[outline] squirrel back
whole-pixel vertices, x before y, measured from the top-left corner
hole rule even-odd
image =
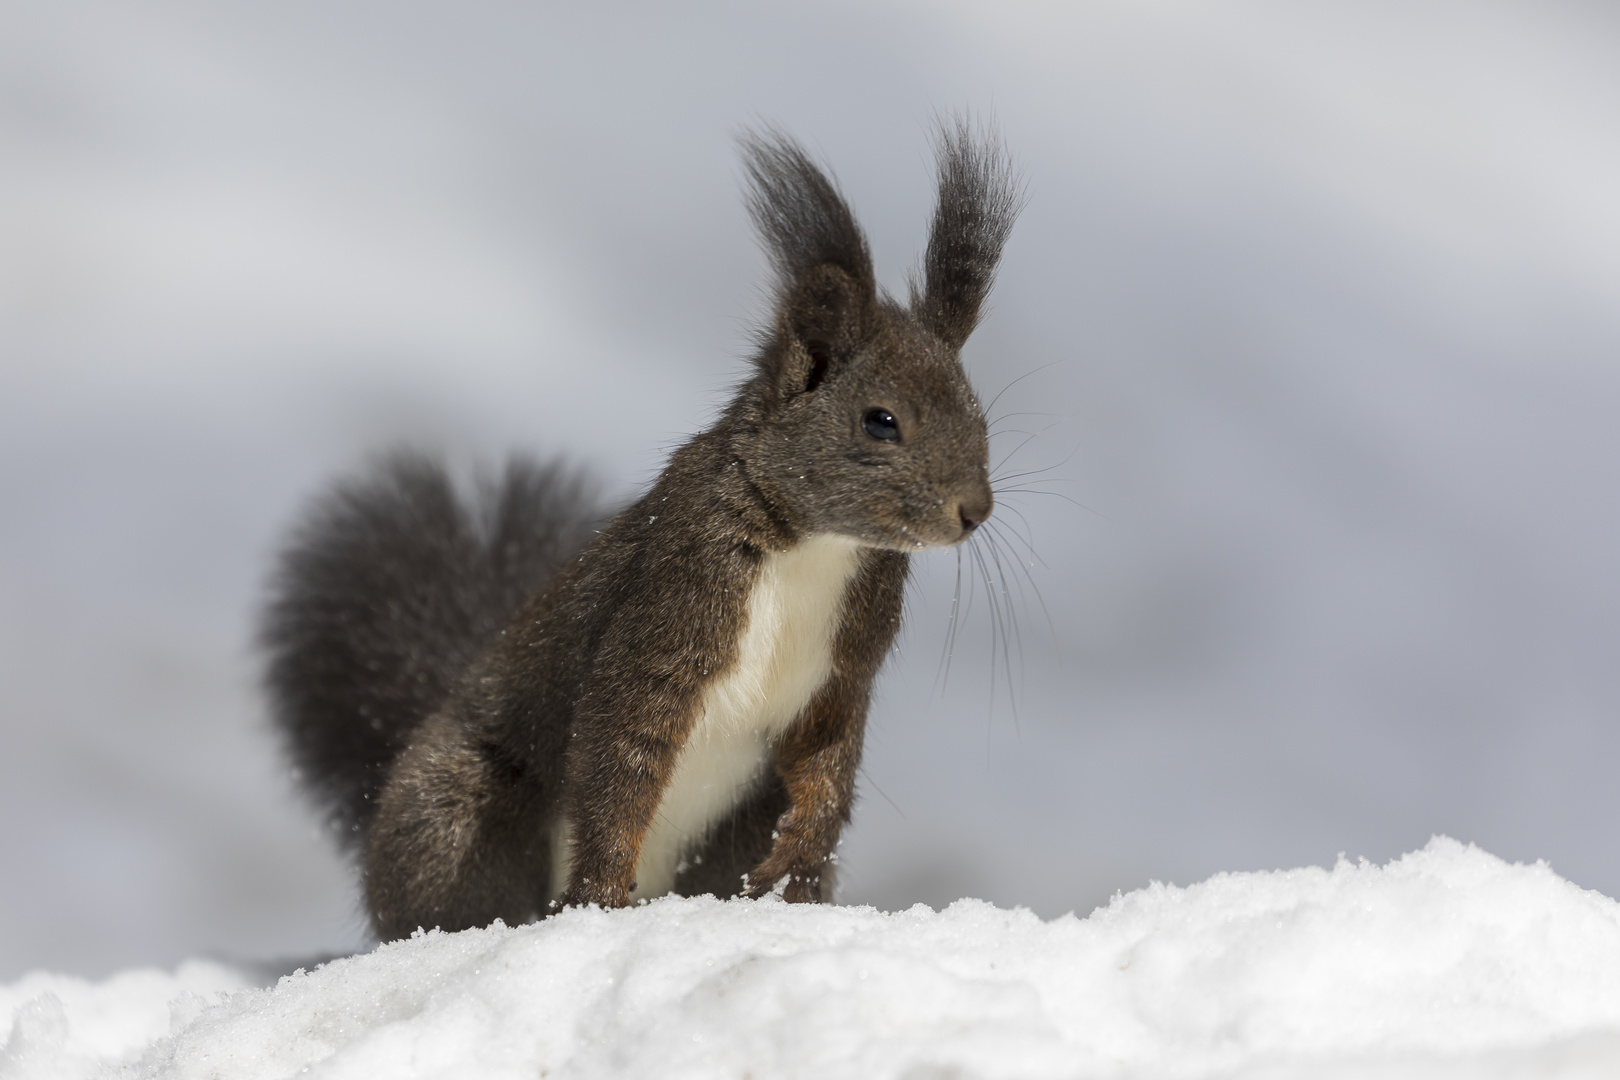
[[[940,132],[938,201],[922,270],[903,305],[877,287],[864,236],[832,180],[790,139],[774,131],[743,140],[750,210],[776,272],[773,308],[750,373],[714,424],[677,449],[651,489],[585,543],[594,508],[577,481],[554,468],[515,467],[477,510],[459,505],[441,471],[419,460],[396,459],[373,479],[329,495],[285,554],[266,626],[276,713],[307,776],[359,844],[368,911],[382,937],[527,919],[567,904],[618,906],[665,891],[830,900],[835,845],[851,810],[872,685],[899,627],[910,554],[965,541],[993,510],[984,412],[959,364],[1017,210],[1018,194],[1001,147],[960,120]]]

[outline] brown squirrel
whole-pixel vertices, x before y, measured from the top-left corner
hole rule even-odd
[[[543,916],[560,905],[620,906],[658,894],[780,895],[795,903],[830,899],[831,855],[850,813],[872,683],[899,627],[910,552],[962,542],[992,513],[985,418],[958,358],[978,319],[1020,199],[1002,146],[961,119],[942,125],[937,144],[939,195],[923,266],[904,307],[877,287],[864,236],[836,186],[795,142],[775,131],[742,139],[749,208],[776,270],[773,309],[750,374],[716,423],[679,448],[650,490],[592,536],[601,515],[581,479],[561,466],[516,462],[469,507],[457,495],[442,465],[403,454],[320,500],[281,558],[263,625],[272,708],[303,774],[361,855],[367,910],[385,940],[434,925],[449,930]]]

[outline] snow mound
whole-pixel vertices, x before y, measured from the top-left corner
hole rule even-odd
[[[131,972],[99,985],[37,974],[0,990],[0,1007],[14,1016],[0,1059],[0,1077],[283,1077],[303,1072],[320,1077],[813,1077],[1346,1076],[1481,1077],[1620,1076],[1620,903],[1565,882],[1544,865],[1510,865],[1476,848],[1442,838],[1383,867],[1341,860],[1334,868],[1220,875],[1187,889],[1153,884],[1090,914],[1049,920],[967,899],[936,913],[672,898],[621,911],[572,910],[539,924],[417,936],[255,989],[218,966],[186,964],[174,976]]]

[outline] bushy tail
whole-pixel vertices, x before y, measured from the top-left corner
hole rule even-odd
[[[304,782],[324,805],[347,848],[360,843],[390,764],[417,723],[432,712],[521,604],[584,545],[601,513],[581,476],[557,463],[509,462],[499,482],[482,484],[471,501],[461,498],[442,465],[420,456],[401,454],[386,459],[371,475],[336,487],[316,502],[280,558],[259,637],[269,657],[267,682],[274,720],[285,736]]]

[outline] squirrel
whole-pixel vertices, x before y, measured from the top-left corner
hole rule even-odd
[[[402,452],[319,498],[280,556],[261,626],[271,710],[298,770],[359,858],[367,911],[379,938],[531,920],[571,904],[616,907],[669,892],[831,901],[833,851],[850,816],[872,683],[898,631],[911,553],[961,543],[993,513],[985,416],[958,356],[977,323],[1022,197],[1002,143],[960,118],[942,123],[936,141],[938,193],[929,242],[904,306],[877,286],[864,235],[836,184],[793,139],[773,129],[740,138],[749,211],[775,271],[770,313],[749,373],[716,423],[675,450],[651,489],[608,522],[586,483],[562,464],[514,460],[468,504],[438,462]]]

